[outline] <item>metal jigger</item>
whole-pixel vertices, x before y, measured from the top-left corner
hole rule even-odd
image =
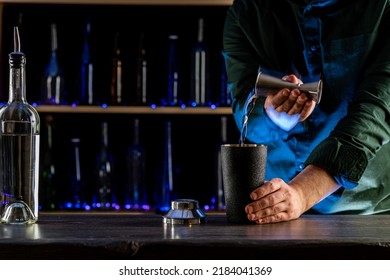
[[[320,103],[322,92],[322,82],[321,78],[318,82],[307,83],[303,84],[299,83],[293,83],[271,76],[265,74],[259,71],[256,82],[255,87],[255,93],[257,97],[271,95],[284,88],[286,88],[290,90],[297,89],[304,93],[318,104]]]
[[[171,209],[163,218],[163,223],[166,224],[187,224],[185,225],[201,224],[205,223],[206,219],[206,214],[199,208],[199,204],[197,200],[189,199],[179,199],[171,202]]]

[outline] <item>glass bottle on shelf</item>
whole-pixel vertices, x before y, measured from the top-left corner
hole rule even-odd
[[[9,65],[10,69],[9,84],[9,98],[7,103],[0,108],[0,209],[1,223],[10,224],[32,224],[36,222],[38,218],[38,203],[39,161],[40,118],[35,108],[28,103],[26,99],[26,75],[25,71],[26,57],[21,50],[19,31],[18,27],[14,27],[14,51],[9,54]]]
[[[147,71],[147,67],[146,50],[144,44],[144,33],[141,33],[139,43],[138,54],[136,64],[136,96],[135,105],[146,105],[148,101],[147,98],[147,89],[148,91],[147,82],[148,75]]]
[[[205,43],[204,38],[204,19],[199,17],[198,22],[198,27],[197,40],[192,49],[191,54],[191,74],[190,83],[191,87],[190,92],[190,105],[194,107],[197,106],[203,106],[211,104],[210,96],[209,73],[210,72],[209,65],[209,51]]]
[[[65,99],[65,93],[64,76],[63,71],[58,61],[57,50],[58,45],[57,36],[57,28],[56,24],[50,24],[51,34],[51,54],[50,59],[46,67],[42,78],[41,93],[41,102],[44,104],[54,105],[65,104],[67,103]]]
[[[226,71],[225,61],[222,55],[221,56],[221,64],[220,89],[220,93],[218,105],[221,106],[231,106],[231,94],[230,90],[228,86],[227,72]]]
[[[218,146],[217,149],[217,173],[215,186],[213,195],[211,201],[211,203],[212,209],[219,210],[224,210],[225,208],[225,203],[224,192],[222,176],[222,170],[221,155],[220,146]],[[220,145],[228,143],[227,142],[227,116],[222,116],[221,119],[220,141]]]
[[[98,155],[96,161],[96,179],[97,179],[92,208],[105,210],[118,209],[119,206],[116,203],[113,187],[113,160],[108,141],[108,123],[104,121],[101,124],[101,143]]]
[[[40,193],[41,195],[40,204],[43,210],[55,210],[59,208],[60,204],[59,193],[57,188],[56,173],[56,165],[54,159],[53,139],[54,119],[52,115],[45,115],[45,130],[46,134],[43,140],[42,145],[44,153],[42,155],[41,181],[40,185],[42,186]]]
[[[110,92],[110,103],[113,105],[122,105],[123,103],[123,98],[122,75],[122,65],[121,50],[119,44],[119,33],[117,32],[115,37],[114,50],[112,61],[111,83]]]
[[[73,210],[89,210],[90,206],[87,204],[85,190],[86,192],[84,174],[82,171],[82,165],[80,149],[80,138],[71,138],[71,150],[70,154],[71,158],[69,168],[69,189],[67,193],[67,197],[62,207],[66,209]]]
[[[174,198],[174,182],[172,150],[172,140],[171,121],[165,121],[165,132],[164,147],[163,162],[161,172],[161,179],[157,185],[155,196],[155,212],[163,214],[169,211],[171,207],[171,202]]]
[[[81,59],[80,87],[80,94],[75,102],[84,105],[93,105],[96,101],[96,97],[94,91],[94,64],[92,58],[90,47],[91,43],[91,24],[88,19],[85,25],[84,37],[84,41]]]
[[[178,35],[169,35],[168,40],[169,45],[168,54],[168,65],[167,74],[168,72],[167,81],[167,91],[166,95],[161,102],[163,106],[174,106],[179,105],[179,80],[178,57]]]
[[[141,144],[139,135],[140,131],[139,125],[140,121],[137,117],[133,121],[133,143],[129,148],[127,152],[127,173],[126,187],[125,198],[125,209],[133,210],[149,210],[150,208],[147,201],[146,172],[146,163],[145,152],[144,148]]]

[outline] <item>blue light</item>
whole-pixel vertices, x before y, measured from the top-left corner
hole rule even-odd
[[[33,102],[35,103],[32,103],[32,106],[35,107],[37,106],[37,103]]]
[[[191,105],[192,107],[196,107],[197,105],[197,103],[196,102],[192,102]]]
[[[72,208],[72,203],[71,202],[67,202],[66,205],[67,208]]]
[[[151,106],[149,106],[153,109],[156,109],[157,107],[157,105],[155,104],[151,104]]]
[[[150,206],[148,205],[142,205],[142,209],[147,211],[150,210]]]
[[[76,108],[77,104],[76,106],[76,103],[72,103],[71,107],[72,105],[72,108]]]
[[[86,204],[85,209],[87,211],[91,210],[91,208],[88,204],[87,206]]]
[[[108,106],[107,104],[103,103],[102,106],[102,108],[106,109]]]
[[[170,206],[162,206],[161,208],[160,206],[160,211],[163,212],[168,212],[170,210]]]
[[[218,107],[214,104],[213,104],[210,106],[212,110],[216,109]]]
[[[182,109],[185,109],[186,107],[185,103],[184,105],[183,103],[181,106]]]

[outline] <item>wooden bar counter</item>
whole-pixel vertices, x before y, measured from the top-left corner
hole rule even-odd
[[[90,259],[118,260],[123,259],[264,259],[272,260],[305,259],[390,259],[390,215],[363,216],[359,215],[304,215],[299,219],[283,223],[264,225],[239,225],[227,223],[225,215],[220,213],[208,214],[206,223],[199,225],[164,225],[161,215],[130,213],[41,213],[37,224],[27,226],[23,225],[0,225],[0,259],[71,259],[75,260]]]

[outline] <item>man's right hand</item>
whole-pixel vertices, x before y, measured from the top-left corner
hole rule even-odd
[[[305,93],[301,93],[298,89],[291,90],[287,89],[283,89],[276,93],[277,94],[267,96],[265,101],[264,108],[268,116],[274,121],[275,119],[275,112],[281,114],[285,117],[285,116],[298,119],[299,121],[303,121],[308,118],[313,111],[316,105],[315,101],[309,99]],[[294,75],[284,76],[282,79],[293,83],[303,83]]]

